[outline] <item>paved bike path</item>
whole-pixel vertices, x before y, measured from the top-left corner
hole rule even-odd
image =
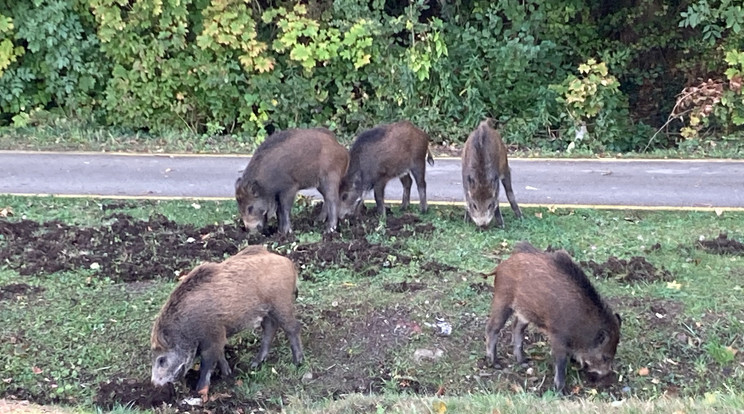
[[[587,159],[515,159],[510,159],[514,192],[519,205],[617,207],[634,206],[643,208],[744,209],[744,160],[661,160]],[[251,157],[236,155],[171,155],[0,151],[0,194],[119,197],[166,198],[233,198],[235,181]],[[461,203],[463,199],[460,159],[456,158],[436,158],[434,166],[427,166],[427,192],[430,202]],[[399,200],[403,191],[397,179],[388,184],[385,200]],[[319,195],[311,189],[304,194]],[[502,190],[500,201],[507,202]],[[411,198],[418,198],[415,188]]]

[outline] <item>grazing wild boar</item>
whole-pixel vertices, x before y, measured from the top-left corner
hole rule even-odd
[[[512,209],[518,218],[522,218],[522,214],[515,200],[511,183],[510,169],[508,165],[506,148],[499,133],[492,126],[491,118],[482,121],[479,125],[469,136],[465,144],[462,154],[462,181],[467,207],[467,213],[478,226],[484,227],[488,225],[495,215],[498,227],[503,227],[503,220],[498,201],[499,187],[499,179],[503,184],[506,194]]]
[[[213,370],[218,366],[223,375],[228,375],[231,371],[224,354],[224,347],[228,337],[243,330],[256,328],[259,324],[262,328],[261,346],[257,355],[253,358],[252,367],[258,367],[266,358],[278,326],[283,329],[288,337],[295,365],[303,361],[303,352],[300,337],[300,324],[294,314],[294,304],[297,274],[294,264],[288,258],[269,252],[262,246],[250,246],[220,263],[205,263],[192,270],[173,291],[157,316],[151,332],[152,384],[159,386],[178,380],[191,368],[197,353],[201,355],[200,372],[197,388],[199,394],[206,398]]]
[[[486,351],[488,362],[497,368],[496,347],[498,333],[512,314],[516,315],[512,336],[513,351],[518,364],[524,361],[522,346],[525,329],[529,323],[533,323],[548,336],[554,361],[554,384],[557,391],[564,391],[567,357],[571,356],[590,372],[602,377],[610,373],[620,336],[621,320],[601,298],[584,273],[565,251],[550,253],[541,252],[525,241],[516,245],[512,254],[508,259],[499,264],[494,272],[494,294],[489,318],[486,329]]]
[[[341,183],[340,195],[341,199],[339,214],[341,218],[354,211],[362,204],[364,192],[374,190],[377,213],[381,215],[385,213],[384,200],[384,192],[387,182],[398,176],[403,186],[402,209],[406,209],[409,205],[412,182],[411,174],[416,182],[422,213],[427,211],[425,172],[427,162],[433,166],[433,158],[428,148],[428,135],[408,121],[401,121],[396,123],[381,125],[360,134],[350,148],[350,165]]]
[[[333,133],[323,127],[313,129],[290,129],[273,134],[259,146],[242,175],[235,183],[236,197],[240,214],[246,229],[251,231],[264,229],[267,220],[278,212],[279,232],[284,234],[291,233],[290,211],[297,192],[302,189],[315,188],[321,193],[324,199],[321,220],[327,221],[326,230],[330,232],[335,230],[338,218],[339,186],[348,166],[349,160],[348,151],[338,143]]]

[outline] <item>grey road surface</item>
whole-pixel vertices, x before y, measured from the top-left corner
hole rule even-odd
[[[514,192],[518,203],[528,205],[573,205],[744,208],[744,161],[735,160],[687,161],[665,160],[554,160],[511,159],[511,166]],[[35,194],[198,198],[234,196],[234,182],[250,159],[246,156],[134,155],[94,153],[57,153],[0,151],[0,194]],[[439,158],[427,170],[427,194],[430,201],[463,202],[463,194],[459,159]],[[386,199],[399,201],[402,191],[399,181],[394,180],[387,186]],[[304,191],[305,194],[318,195],[316,191]],[[502,189],[500,200],[506,202]],[[412,198],[418,197],[414,188]]]

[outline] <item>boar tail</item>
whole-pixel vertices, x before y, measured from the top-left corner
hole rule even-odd
[[[427,150],[427,160],[428,164],[432,166],[434,165],[434,160],[431,152],[428,148]]]

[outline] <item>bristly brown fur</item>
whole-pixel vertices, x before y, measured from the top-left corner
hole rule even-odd
[[[215,273],[219,271],[219,267],[214,263],[205,263],[198,266],[185,276],[176,288],[171,294],[159,313],[152,330],[152,341],[151,345],[153,349],[164,349],[170,346],[164,334],[164,330],[161,326],[164,316],[172,314],[179,307],[185,296],[202,285],[209,282]]]
[[[566,275],[570,280],[574,282],[583,294],[604,314],[606,318],[614,318],[613,314],[608,308],[606,304],[601,298],[599,294],[589,280],[585,273],[572,259],[565,251],[557,251],[552,254],[553,261],[560,273]]]

